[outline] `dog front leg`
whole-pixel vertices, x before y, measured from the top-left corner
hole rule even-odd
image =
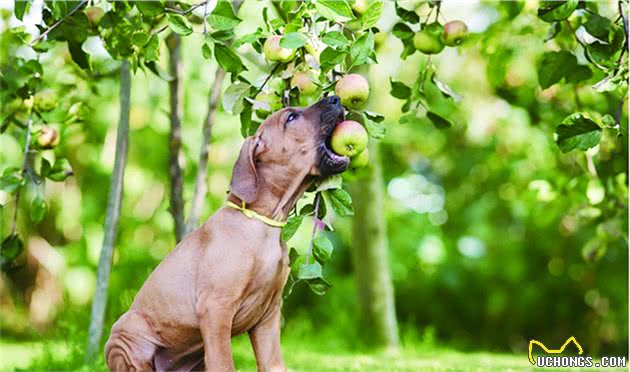
[[[203,305],[199,312],[200,328],[204,345],[204,361],[206,371],[216,371],[220,372],[229,371],[234,371],[234,364],[231,349],[231,335],[232,321],[234,314],[230,306],[221,306],[214,304],[210,306]]]
[[[259,372],[282,372],[286,371],[281,352],[280,334],[281,316],[279,305],[272,315],[249,331],[249,335],[255,355]]]

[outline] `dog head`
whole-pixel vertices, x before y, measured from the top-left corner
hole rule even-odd
[[[250,203],[256,200],[260,187],[265,184],[278,191],[289,190],[296,184],[301,184],[308,178],[331,175],[343,172],[349,165],[349,157],[336,155],[329,147],[330,136],[337,123],[343,120],[344,113],[338,96],[329,96],[306,108],[296,107],[284,108],[270,115],[258,129],[255,135],[246,138],[234,168],[230,187],[233,194],[246,203]]]

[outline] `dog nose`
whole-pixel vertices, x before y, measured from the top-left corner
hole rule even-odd
[[[340,98],[337,96],[329,96],[331,97],[327,97],[327,103],[333,105],[339,105],[340,103]]]

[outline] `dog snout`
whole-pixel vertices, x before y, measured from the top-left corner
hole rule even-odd
[[[331,96],[324,98],[324,101],[326,101],[326,103],[330,105],[337,106],[341,107],[340,103],[340,99],[338,96],[334,95],[332,96]]]

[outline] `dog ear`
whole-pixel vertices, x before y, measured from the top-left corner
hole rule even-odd
[[[230,187],[230,191],[242,201],[248,204],[256,200],[258,192],[258,174],[256,168],[256,156],[259,155],[263,146],[262,142],[257,137],[248,137],[241,148],[240,153],[233,170]]]

